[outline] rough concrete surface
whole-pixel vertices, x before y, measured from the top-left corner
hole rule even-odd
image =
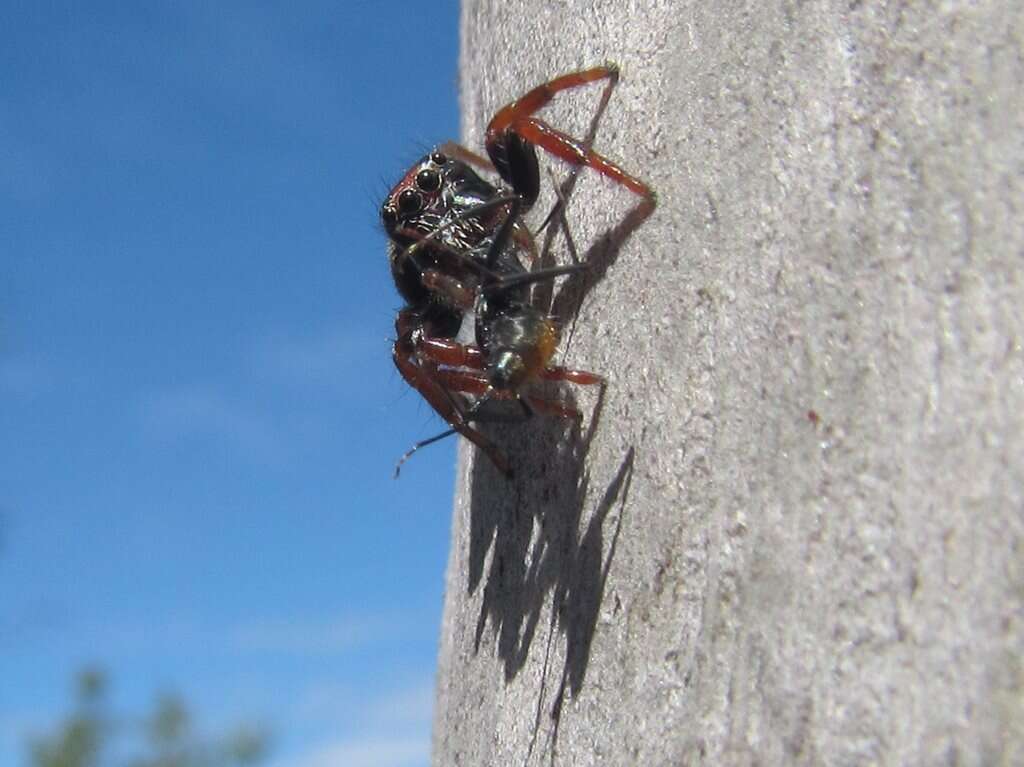
[[[553,75],[613,59],[623,76],[599,125],[594,146],[656,187],[661,204],[645,222],[634,211],[637,197],[588,171],[580,174],[567,214],[580,251],[594,266],[592,278],[555,289],[554,308],[566,321],[581,307],[563,342],[565,364],[607,374],[604,396],[573,386],[585,420],[578,431],[551,417],[490,429],[516,462],[517,480],[509,482],[463,444],[438,674],[433,758],[436,765],[1024,765],[1024,348],[1024,53],[1024,15],[1018,2],[753,2],[466,0],[462,21],[463,141],[479,150],[487,120],[500,105]],[[543,113],[548,122],[585,135],[601,91],[592,86],[560,99]],[[538,226],[552,199],[549,191],[529,219]],[[554,259],[567,259],[563,241],[554,240]],[[564,179],[566,166],[542,157]]]

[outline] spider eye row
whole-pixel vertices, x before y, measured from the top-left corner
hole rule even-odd
[[[442,176],[435,168],[427,167],[419,171],[415,177],[415,185],[416,189],[408,188],[402,191],[397,197],[397,210],[387,203],[381,210],[382,221],[389,230],[397,226],[399,216],[409,216],[418,213],[424,206],[424,201],[421,193],[432,194],[440,190],[442,186]],[[449,162],[449,158],[440,151],[430,153],[429,162],[436,166],[444,166]]]

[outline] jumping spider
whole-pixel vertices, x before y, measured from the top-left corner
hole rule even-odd
[[[586,269],[585,264],[532,270],[538,250],[522,216],[536,203],[541,187],[536,147],[575,166],[588,166],[654,205],[655,193],[644,183],[580,142],[534,116],[560,92],[604,79],[611,89],[618,80],[618,68],[609,64],[567,74],[536,87],[496,112],[486,129],[485,148],[490,161],[455,143],[440,145],[411,167],[388,195],[381,207],[381,218],[389,239],[389,260],[394,282],[406,305],[397,316],[393,360],[402,376],[452,428],[415,446],[402,457],[395,472],[416,449],[457,432],[481,448],[499,470],[511,477],[511,466],[504,452],[471,424],[486,419],[484,405],[494,399],[519,401],[523,417],[538,411],[566,418],[579,418],[579,412],[564,402],[528,394],[529,384],[539,379],[595,384],[604,381],[600,375],[551,365],[559,335],[557,321],[529,303],[530,285]],[[475,344],[463,344],[456,340],[466,312],[475,312]],[[495,185],[481,177],[474,168],[495,171],[504,184]],[[524,268],[520,255],[528,257],[531,270]]]

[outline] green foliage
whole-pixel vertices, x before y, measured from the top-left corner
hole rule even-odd
[[[76,682],[76,707],[53,735],[37,739],[30,744],[30,764],[34,767],[94,767],[98,765],[107,727],[101,708],[106,685],[104,675],[97,669],[88,669],[79,673]]]
[[[151,714],[143,718],[140,724],[119,723],[116,727],[106,708],[106,675],[100,669],[87,669],[78,674],[75,685],[76,694],[73,710],[51,734],[35,738],[29,744],[28,767],[247,767],[263,762],[268,752],[269,738],[265,728],[251,725],[242,726],[223,736],[210,739],[200,737],[193,727],[186,703],[175,695],[164,695],[158,699]],[[124,742],[142,743],[142,753],[136,757],[118,758],[113,755],[115,751],[124,752]]]

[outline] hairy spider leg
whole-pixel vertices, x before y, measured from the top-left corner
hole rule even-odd
[[[414,444],[397,462],[393,477],[398,478],[402,465],[420,449],[458,433],[479,447],[502,473],[511,478],[513,473],[504,453],[480,432],[470,426],[470,422],[520,421],[528,419],[536,412],[571,420],[580,420],[583,416],[577,409],[561,400],[516,392],[494,390],[484,373],[465,370],[447,370],[422,366],[424,356],[439,358],[442,364],[459,364],[463,362],[484,365],[483,355],[477,347],[424,337],[413,343],[412,348],[421,351],[422,355],[403,347],[404,356],[399,356],[399,342],[395,344],[395,363],[406,382],[420,393],[434,409],[452,428]],[[581,384],[601,384],[604,378],[591,372],[551,366],[540,374],[547,380],[563,380]],[[479,412],[485,403],[493,399],[507,400],[516,399],[524,409],[517,418],[501,418]],[[479,400],[464,414],[451,395],[452,391],[479,396]],[[440,346],[446,347],[444,354],[436,354]],[[414,355],[421,364],[410,362]]]
[[[415,338],[418,327],[416,313],[407,309],[400,312],[396,321],[397,339],[393,347],[393,361],[405,381],[420,393],[436,412],[455,430],[481,449],[498,469],[511,477],[511,469],[507,458],[501,450],[483,434],[471,427],[463,412],[463,408],[450,391],[440,383],[435,365],[426,363],[418,356]]]
[[[602,80],[608,80],[608,89],[613,88],[618,81],[619,71],[616,65],[604,65],[563,75],[536,87],[498,111],[489,123],[485,136],[485,145],[490,159],[501,175],[516,187],[515,176],[519,176],[519,184],[532,190],[539,186],[535,168],[526,169],[515,155],[521,156],[527,151],[523,144],[538,146],[550,154],[574,165],[590,167],[652,203],[656,201],[656,194],[646,183],[625,171],[617,165],[565,133],[556,129],[533,115],[549,103],[559,92]]]
[[[579,420],[583,417],[578,410],[557,397],[550,398],[507,390],[495,390],[484,373],[465,370],[438,370],[438,378],[450,390],[476,395],[481,398],[466,412],[467,420],[482,422],[516,422],[527,419],[538,412],[567,419]],[[480,412],[484,402],[492,399],[508,401],[517,400],[523,407],[523,413],[518,417],[502,417]],[[585,371],[569,371],[590,374]]]
[[[466,368],[476,371],[484,371],[486,364],[484,354],[478,346],[470,344],[464,344],[448,339],[425,336],[420,336],[415,343],[417,351],[425,355],[438,364],[456,368]],[[564,381],[582,385],[595,385],[604,383],[604,376],[587,371],[572,369],[561,366],[548,366],[539,374],[542,379],[553,381]],[[475,394],[473,390],[456,388],[456,390]]]
[[[395,364],[405,380],[422,395],[433,408],[452,428],[435,436],[417,443],[401,457],[396,466],[394,476],[398,477],[402,465],[419,449],[458,432],[481,448],[496,467],[511,478],[512,474],[505,454],[481,433],[468,424],[473,421],[482,422],[501,420],[493,416],[481,414],[480,410],[490,399],[517,400],[523,409],[522,415],[515,420],[525,420],[537,412],[568,419],[579,420],[582,416],[577,409],[556,398],[550,399],[510,390],[496,390],[483,372],[486,365],[485,356],[479,347],[418,332],[417,318],[411,310],[402,310],[396,323],[399,338],[394,347]],[[540,372],[539,377],[554,381],[566,381],[586,385],[604,383],[603,377],[594,373],[550,365]],[[546,271],[523,275],[527,280],[517,280],[515,284],[552,278],[570,271],[579,271],[584,265],[574,265]],[[468,410],[454,397],[453,392],[472,395],[478,398]],[[507,290],[499,276],[496,282]],[[458,369],[441,369],[442,365]]]
[[[476,414],[477,422],[522,421],[531,416],[534,411],[570,420],[579,420],[582,416],[578,410],[558,400],[552,399],[546,399],[532,395],[528,395],[529,405],[525,413],[517,417],[504,419],[491,415]],[[416,443],[402,455],[396,464],[393,474],[393,478],[397,479],[400,474],[401,467],[420,449],[459,433],[457,429],[451,428],[429,438]],[[446,383],[453,383],[443,372],[439,371]],[[512,476],[511,472],[504,472],[508,476]],[[486,387],[486,379],[482,383]]]

